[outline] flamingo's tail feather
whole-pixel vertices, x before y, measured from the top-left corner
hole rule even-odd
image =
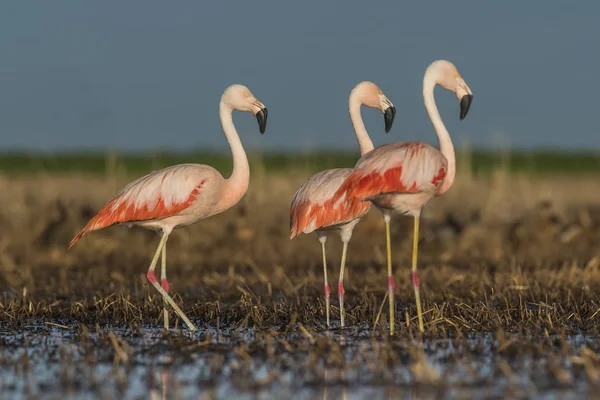
[[[68,250],[69,249],[74,246],[76,242],[80,240],[84,235],[88,233],[88,232],[89,231],[84,228],[71,240],[68,246]]]

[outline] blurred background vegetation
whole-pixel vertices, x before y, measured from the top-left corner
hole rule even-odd
[[[213,166],[226,176],[231,172],[232,164],[230,152],[208,152],[196,151],[172,153],[127,153],[108,150],[104,152],[50,153],[8,152],[0,153],[0,170],[7,174],[55,173],[68,174],[75,173],[98,174],[140,175],[154,170],[181,163],[201,163]],[[484,175],[499,169],[509,172],[539,174],[588,174],[600,172],[600,153],[592,151],[576,151],[570,152],[554,150],[514,151],[496,152],[484,150],[474,150],[462,149],[457,152],[457,163],[460,175],[469,173],[473,176]],[[344,167],[352,167],[359,157],[358,152],[315,151],[317,152],[296,154],[279,152],[249,153],[250,166],[268,172],[275,173],[298,169],[314,172],[329,168]]]

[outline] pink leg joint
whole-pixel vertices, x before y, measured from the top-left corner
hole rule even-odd
[[[345,292],[345,290],[342,282],[339,282],[338,285],[338,293],[340,296],[344,296]]]
[[[166,278],[161,280],[161,285],[165,292],[168,292],[170,288],[170,284],[168,282]]]
[[[395,281],[394,280],[393,276],[388,276],[388,288],[393,291],[396,289]]]
[[[154,271],[148,271],[147,275],[146,275],[149,282],[153,284],[155,284],[157,281],[156,275],[155,275]]]
[[[414,287],[417,288],[420,286],[420,280],[418,276],[416,271],[413,271],[412,274],[412,282]]]
[[[326,297],[329,297],[330,296],[330,292],[331,292],[329,287],[328,285],[324,285],[324,292]]]

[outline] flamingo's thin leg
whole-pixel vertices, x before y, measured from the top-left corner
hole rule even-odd
[[[412,283],[414,288],[416,304],[417,309],[418,317],[419,328],[420,332],[424,332],[423,316],[422,311],[419,286],[420,286],[420,281],[417,274],[417,265],[418,245],[419,223],[420,217],[415,215],[414,220],[414,232],[413,245],[412,268]]]
[[[187,317],[180,308],[169,295],[161,286],[158,281],[154,272],[157,262],[162,250],[165,245],[168,238],[168,233],[164,232],[162,236],[149,268],[147,274],[147,278],[149,281],[163,297],[171,306],[184,322],[190,330],[195,331],[196,328]]]
[[[343,284],[345,269],[346,257],[347,253],[348,241],[343,241],[343,246],[341,263],[339,279],[338,284],[338,292],[340,312],[341,327],[345,327],[344,297],[345,292]]]
[[[386,238],[387,261],[388,273],[388,288],[389,306],[390,328],[390,335],[394,334],[395,327],[394,308],[394,294],[395,284],[392,272],[391,246],[390,223],[391,215],[385,214],[384,217],[385,222]]]
[[[166,239],[162,250],[161,275],[161,285],[165,292],[169,293],[169,288],[170,286],[167,280],[166,273]],[[163,311],[164,323],[164,329],[167,330],[169,329],[169,314],[167,308],[167,302],[164,298],[164,307]]]
[[[326,317],[327,327],[331,326],[330,325],[330,288],[328,284],[327,269],[326,256],[325,243],[326,245],[327,236],[323,234],[319,234],[319,240],[321,244],[322,250],[323,261],[324,281],[324,291],[326,306]]]

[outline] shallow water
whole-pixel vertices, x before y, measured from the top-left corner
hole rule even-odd
[[[425,339],[422,343],[415,339],[395,337],[392,341],[385,335],[373,336],[368,329],[356,328],[323,332],[301,328],[291,333],[245,329],[228,330],[205,329],[193,334],[184,330],[165,334],[156,328],[145,328],[140,334],[113,327],[98,327],[94,333],[73,325],[63,327],[39,323],[25,326],[0,327],[0,391],[2,398],[18,399],[31,398],[54,399],[96,398],[153,399],[170,398],[307,399],[468,398],[511,398],[569,399],[581,398],[591,393],[593,372],[583,367],[586,353],[593,358],[598,340],[581,334],[569,337],[561,344],[554,344],[555,338],[508,336],[501,344],[491,333],[451,339]]]

